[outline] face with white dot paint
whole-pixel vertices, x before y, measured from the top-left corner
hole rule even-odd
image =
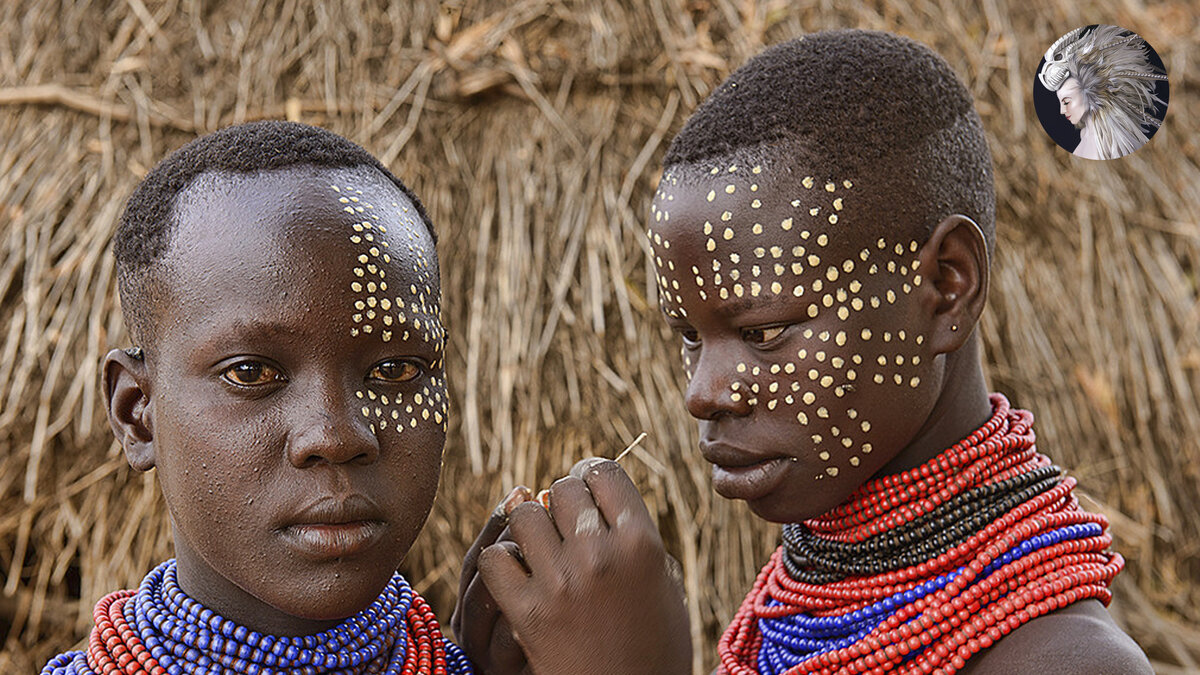
[[[876,226],[888,213],[871,213],[859,195],[871,188],[855,177],[787,172],[774,177],[768,165],[727,162],[664,175],[652,206],[649,236],[655,262],[662,312],[680,337],[689,412],[700,421],[701,453],[714,465],[714,488],[725,497],[746,500],[757,515],[776,522],[796,522],[826,512],[904,450],[933,409],[943,362],[926,345],[927,320],[918,299],[922,289],[921,244],[911,236],[865,235],[888,230]]]
[[[361,610],[374,600],[402,560],[427,517],[438,483],[447,422],[438,264],[431,236],[412,203],[386,178],[373,169],[325,169],[304,166],[249,174],[204,174],[182,194],[176,207],[178,226],[164,260],[163,287],[154,307],[161,337],[147,354],[154,428],[154,462],[174,522],[181,586],[221,614],[260,630],[289,635],[311,633]]]

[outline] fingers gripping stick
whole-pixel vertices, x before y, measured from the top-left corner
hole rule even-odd
[[[592,459],[578,462],[571,472],[537,497],[516,497],[507,512],[507,534],[515,546],[487,545],[478,557],[478,574],[499,611],[493,613],[478,611],[487,621],[470,647],[491,665],[506,659],[506,650],[498,648],[500,615],[531,672],[581,675],[644,672],[685,674],[691,670],[690,632],[682,591],[671,572],[661,538],[638,489],[614,460]],[[646,436],[642,435],[616,457],[620,460]],[[504,667],[486,672],[513,672]],[[523,663],[518,657],[508,662]]]
[[[647,432],[641,432],[630,444],[612,460],[618,463],[626,456],[643,440],[647,437]],[[550,490],[547,488],[538,492],[536,499],[544,508],[549,509]]]

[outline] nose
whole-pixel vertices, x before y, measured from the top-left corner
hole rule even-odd
[[[336,464],[372,464],[378,459],[380,449],[378,438],[369,426],[369,420],[362,415],[353,395],[328,395],[310,394],[307,400],[293,407],[293,432],[289,435],[287,447],[288,461],[298,468],[307,468],[321,463]]]
[[[756,396],[751,390],[750,382],[744,378],[749,375],[749,367],[743,367],[744,373],[739,372],[737,356],[716,344],[704,345],[694,361],[696,365],[688,385],[685,396],[686,408],[695,419],[712,420],[725,416],[746,416],[751,412]]]

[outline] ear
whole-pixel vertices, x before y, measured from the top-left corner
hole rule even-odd
[[[928,301],[932,314],[928,338],[934,353],[951,353],[962,347],[972,333],[985,305],[989,282],[989,261],[985,238],[981,229],[971,218],[957,213],[940,221],[919,254],[920,269],[927,284]]]
[[[103,363],[103,388],[109,423],[117,439],[121,442],[129,464],[136,470],[147,471],[155,466],[153,439],[153,408],[150,393],[148,370],[143,359],[134,356],[124,350],[114,349],[107,354]]]

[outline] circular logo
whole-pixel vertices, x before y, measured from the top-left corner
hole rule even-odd
[[[1114,159],[1132,153],[1150,140],[1164,120],[1169,98],[1167,75],[1161,59],[1152,47],[1136,33],[1117,26],[1101,24],[1075,28],[1049,46],[1039,64],[1033,84],[1033,96],[1037,114],[1045,131],[1059,146],[1077,156],[1088,159]]]

